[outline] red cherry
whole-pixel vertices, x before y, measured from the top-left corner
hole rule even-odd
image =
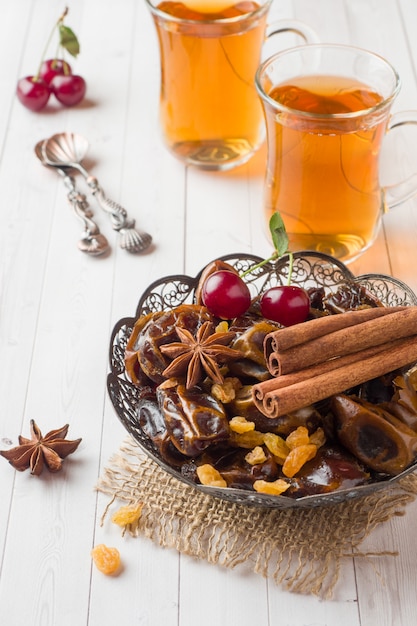
[[[310,308],[310,300],[306,291],[298,286],[279,286],[268,289],[262,296],[260,302],[260,308],[262,315],[266,318],[279,323],[285,326],[289,326],[306,321]]]
[[[40,73],[40,77],[48,84],[50,84],[53,78],[58,75],[71,75],[72,71],[71,66],[65,61],[61,59],[49,59],[42,62]]]
[[[42,80],[33,76],[28,76],[18,80],[16,92],[19,100],[25,107],[33,111],[38,111],[45,107],[48,101],[51,92],[49,86]]]
[[[86,90],[86,82],[81,76],[75,75],[57,75],[52,80],[50,86],[55,96],[60,102],[66,106],[72,106],[78,104],[84,97]]]
[[[220,270],[209,275],[204,284],[202,290],[202,299],[204,304],[212,314],[222,319],[231,319],[239,316],[246,312],[249,307],[251,302],[251,298],[249,290],[245,282],[236,273],[226,270]]]

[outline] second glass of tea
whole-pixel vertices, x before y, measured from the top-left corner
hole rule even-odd
[[[247,161],[263,142],[265,137],[263,113],[254,82],[255,73],[260,62],[262,47],[265,39],[280,32],[293,31],[310,43],[318,40],[315,33],[306,25],[294,20],[282,20],[267,26],[267,16],[272,0],[181,0],[146,0],[153,17],[159,41],[161,70],[160,119],[165,142],[172,153],[185,162],[209,170],[227,170]]]
[[[267,223],[273,212],[280,211],[289,236],[291,250],[313,250],[330,254],[344,261],[352,261],[372,244],[377,234],[384,211],[411,197],[417,192],[416,176],[390,187],[382,187],[379,178],[381,144],[387,130],[409,123],[417,123],[417,111],[390,114],[391,108],[400,88],[400,78],[390,63],[374,53],[349,46],[320,44],[296,47],[277,54],[264,62],[257,71],[256,83],[265,111],[268,153],[264,203]]]

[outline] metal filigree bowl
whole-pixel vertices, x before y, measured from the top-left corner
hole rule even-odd
[[[270,508],[317,507],[346,501],[385,488],[417,469],[417,460],[399,475],[353,488],[295,499],[284,495],[274,496],[233,488],[223,489],[196,484],[165,463],[151,441],[141,429],[137,412],[139,389],[131,383],[125,372],[124,361],[124,352],[135,322],[140,317],[149,313],[173,308],[185,303],[192,303],[201,272],[195,277],[180,275],[168,276],[154,282],[146,289],[139,301],[135,316],[119,320],[113,330],[110,343],[110,372],[108,376],[108,391],[117,415],[126,429],[133,437],[143,451],[161,467],[179,480],[204,493],[239,504]],[[294,256],[294,264],[291,282],[302,287],[324,287],[327,292],[335,291],[341,284],[352,282],[361,284],[387,306],[417,305],[417,297],[407,285],[396,279],[385,275],[368,274],[355,277],[344,264],[332,257],[317,252],[296,252]],[[253,297],[274,285],[286,284],[288,268],[288,257],[282,257],[277,262],[267,264],[245,277]],[[261,257],[245,254],[232,254],[220,258],[242,272],[260,262]]]

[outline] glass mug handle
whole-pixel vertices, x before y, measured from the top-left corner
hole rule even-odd
[[[292,32],[302,37],[307,44],[311,44],[320,43],[319,37],[313,29],[305,23],[290,19],[288,20],[279,20],[268,25],[266,29],[265,39],[268,39],[274,35],[285,32]]]
[[[408,200],[417,193],[417,173],[410,176],[405,180],[395,184],[383,187],[384,198],[386,209],[392,208]],[[417,124],[417,111],[410,110],[396,113],[392,115],[388,124],[386,133],[395,128],[409,124]]]

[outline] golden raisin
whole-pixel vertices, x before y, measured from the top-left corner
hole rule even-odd
[[[196,471],[199,479],[202,485],[220,487],[228,487],[226,482],[216,468],[209,464],[204,464],[197,467]]]
[[[291,478],[298,472],[307,461],[311,460],[315,456],[317,451],[317,447],[313,444],[307,444],[298,446],[292,449],[286,459],[282,467],[282,471],[284,475]]]
[[[272,495],[279,495],[284,492],[289,488],[290,484],[282,479],[278,479],[272,482],[268,482],[263,480],[256,480],[253,485],[256,492]]]
[[[232,431],[231,434],[230,441],[231,445],[243,448],[251,449],[259,445],[263,445],[264,441],[264,434],[255,430],[247,432],[237,433]]]
[[[140,502],[136,505],[128,505],[120,507],[112,516],[112,522],[122,527],[131,524],[137,523],[141,516],[143,507],[143,503]]]
[[[299,426],[291,433],[287,436],[286,441],[287,446],[291,449],[295,448],[299,446],[309,444],[309,433],[307,428],[303,426]]]
[[[266,461],[266,457],[265,452],[261,446],[257,446],[252,450],[245,456],[245,460],[251,465],[255,465],[258,464],[263,463]]]
[[[121,564],[120,554],[117,548],[109,547],[104,544],[99,544],[92,549],[91,554],[96,567],[103,573],[107,575],[111,575],[117,572]]]
[[[283,464],[290,451],[290,450],[285,440],[281,437],[273,433],[264,433],[264,442],[268,449],[275,458],[280,464]]]
[[[230,429],[234,432],[240,434],[249,432],[255,430],[255,423],[251,421],[246,420],[246,418],[241,416],[234,416],[229,422]]]
[[[317,448],[321,447],[326,441],[326,437],[324,431],[320,426],[315,432],[311,434],[309,439],[311,444],[313,444],[317,446]]]
[[[211,388],[211,394],[218,400],[224,404],[227,404],[231,402],[235,399],[237,389],[237,385],[236,380],[240,384],[239,380],[235,378],[226,378],[222,384],[216,382]]]
[[[215,333],[219,333],[228,332],[229,330],[229,325],[227,321],[223,320],[224,321],[219,322],[215,328]]]

